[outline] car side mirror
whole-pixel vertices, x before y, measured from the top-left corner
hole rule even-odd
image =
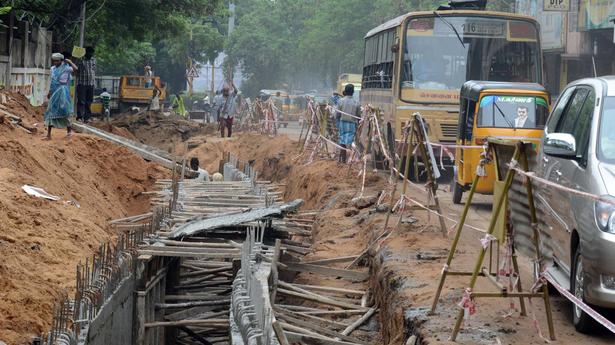
[[[543,149],[545,154],[552,156],[571,159],[576,158],[576,141],[574,137],[570,134],[566,133],[551,133],[546,136],[544,143],[543,142],[544,147]]]

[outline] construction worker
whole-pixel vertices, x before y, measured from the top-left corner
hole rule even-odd
[[[232,127],[234,118],[237,112],[237,108],[236,99],[238,91],[234,84],[231,79],[231,85],[233,88],[233,92],[231,93],[229,85],[225,85],[222,91],[222,95],[224,100],[222,105],[219,111],[219,117],[220,125],[221,137],[224,137],[225,128],[229,129],[228,130],[228,137],[231,137],[232,133]]]

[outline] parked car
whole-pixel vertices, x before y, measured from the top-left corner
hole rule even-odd
[[[580,190],[615,201],[615,77],[602,77],[578,80],[568,85],[555,104],[546,125],[537,161],[537,173],[544,178],[569,188]],[[591,305],[615,309],[615,228],[615,205],[593,200],[540,184],[536,184],[537,207],[541,208],[543,216],[541,228],[544,245],[552,250],[553,264],[546,272],[560,284],[569,289],[575,296]],[[593,319],[579,308],[573,305],[573,324],[579,332],[589,332],[593,327]]]

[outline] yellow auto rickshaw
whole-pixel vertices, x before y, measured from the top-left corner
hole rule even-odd
[[[483,147],[488,137],[514,138],[535,140],[538,146],[549,111],[550,96],[543,86],[533,83],[498,82],[482,81],[467,81],[460,90],[460,109],[457,136],[457,145],[455,157],[455,175],[452,181],[451,191],[454,203],[459,204],[464,191],[470,188],[483,152]],[[495,173],[493,163],[485,166],[486,177],[480,178],[476,189],[476,193],[487,194],[494,194]],[[471,146],[466,148],[459,146]]]

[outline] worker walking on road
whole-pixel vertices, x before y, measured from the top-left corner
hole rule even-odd
[[[94,47],[86,47],[86,51],[85,56],[78,61],[77,82],[76,96],[77,100],[77,119],[87,123],[91,116],[91,112],[90,107],[93,101],[94,93],[96,69],[96,60],[94,57]]]
[[[343,148],[340,153],[340,162],[345,163],[347,159],[347,149],[353,143],[356,130],[358,125],[358,121],[361,116],[361,111],[360,104],[353,98],[354,92],[354,84],[346,84],[343,94],[345,96],[338,101],[336,116],[337,118],[339,133],[339,143]]]
[[[221,137],[224,138],[225,127],[228,131],[228,137],[231,137],[232,133],[232,129],[233,121],[237,111],[236,99],[238,91],[233,82],[231,80],[231,85],[233,88],[232,94],[228,85],[225,85],[222,91],[222,95],[224,99],[224,102],[219,112],[220,129],[221,133]]]
[[[48,94],[48,106],[44,116],[44,121],[47,128],[47,136],[43,139],[51,141],[51,131],[54,127],[60,129],[67,128],[67,137],[70,137],[72,129],[70,117],[73,113],[73,103],[70,94],[70,90],[71,74],[79,69],[70,59],[65,59],[63,55],[55,52],[52,56],[52,60],[50,90]]]

